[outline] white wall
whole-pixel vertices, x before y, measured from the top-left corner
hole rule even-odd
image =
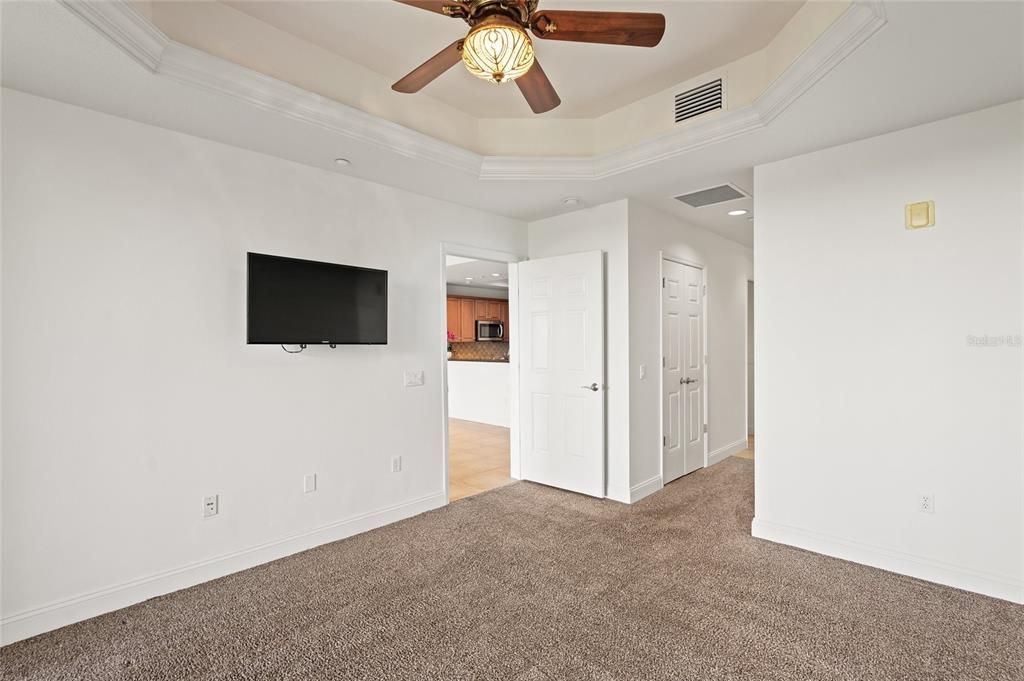
[[[971,347],[967,336],[1020,336],[1022,323],[1022,192],[1024,177],[1024,104],[1017,102],[756,168],[755,176],[756,310],[756,509],[754,535],[999,597],[1024,602],[1022,457],[1022,347]],[[904,230],[904,203],[934,199],[938,224],[929,230]],[[918,501],[923,494],[934,494],[935,514],[921,513]]]
[[[444,324],[438,286],[440,242],[462,243],[525,255],[526,232],[524,224],[347,177],[7,90],[3,91],[3,423],[3,637],[14,639],[443,504],[441,374]],[[245,345],[245,254],[248,250],[383,268],[390,270],[390,344],[384,347],[311,348],[301,355],[287,355],[278,347]],[[220,493],[221,516],[202,520],[201,499]],[[403,389],[403,370],[425,369],[426,387]],[[302,494],[302,476],[317,473],[318,492]],[[389,473],[393,455],[403,455],[402,473]]]
[[[708,293],[705,320],[707,328],[707,410],[709,463],[714,464],[746,447],[746,294],[753,267],[751,249],[684,222],[675,217],[634,201],[629,201],[629,372],[631,385],[630,404],[630,476],[635,498],[660,484],[662,456],[662,401],[659,377],[661,362],[660,345],[661,261],[663,254],[703,266]],[[640,364],[647,366],[647,378],[640,379]]]
[[[597,250],[605,252],[606,304],[606,342],[607,488],[607,497],[626,503],[630,502],[629,367],[629,315],[628,202],[623,200],[534,222],[529,224],[529,258],[534,259]]]
[[[508,428],[511,424],[510,383],[510,364],[501,362],[471,361],[449,360],[448,365],[448,417],[487,424]]]
[[[608,497],[629,503],[661,487],[661,402],[658,375],[660,364],[660,261],[662,252],[707,266],[709,295],[707,322],[709,326],[709,410],[709,443],[715,462],[745,446],[745,349],[746,283],[752,274],[751,250],[640,203],[624,200],[529,223],[529,249],[531,259],[594,250],[606,252],[607,344]],[[647,379],[639,379],[639,364],[648,365]]]

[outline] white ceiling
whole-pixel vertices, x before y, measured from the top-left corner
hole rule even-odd
[[[446,269],[447,283],[451,285],[468,286],[500,290],[507,289],[508,285],[508,263],[502,263],[464,258],[455,256],[447,256]]]
[[[666,196],[648,196],[646,202],[657,204],[661,209],[670,211],[690,223],[708,229],[746,246],[753,246],[753,168],[748,168],[713,179],[709,178],[690,186],[680,185],[680,189],[675,196],[730,183],[749,196],[721,203],[695,208]],[[728,212],[741,209],[748,213],[741,216],[730,216]]]
[[[528,221],[574,210],[561,204],[564,197],[578,196],[586,207],[630,196],[744,244],[752,243],[749,221],[745,227],[716,209],[690,209],[672,198],[681,193],[727,181],[751,190],[753,166],[995,105],[1024,97],[1024,2],[886,2],[884,7],[889,23],[763,129],[598,180],[488,181],[457,174],[437,163],[384,152],[378,147],[149,72],[71,12],[53,1],[3,2],[2,67],[5,86],[275,156]],[[340,155],[352,159],[354,165],[341,171],[332,161]]]
[[[535,40],[537,56],[562,99],[562,105],[547,115],[562,118],[594,118],[763,48],[802,5],[804,0],[732,1],[542,0],[541,8],[655,12],[666,15],[666,35],[655,49]],[[224,3],[255,18],[381,74],[394,82],[456,39],[464,36],[469,27],[462,21],[386,0],[243,0]],[[477,118],[534,117],[516,87],[490,85],[479,80],[457,65],[425,88],[423,92]]]

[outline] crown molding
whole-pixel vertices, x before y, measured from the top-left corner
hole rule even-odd
[[[861,0],[854,3],[749,106],[723,112],[719,115],[685,124],[675,130],[640,144],[589,158],[554,158],[484,157],[480,178],[486,180],[599,180],[666,160],[764,128],[768,125],[815,84],[887,23],[881,0]]]
[[[483,157],[476,153],[327,98],[171,40],[163,53],[156,72],[182,82],[238,99],[252,105],[409,158],[437,163],[452,169],[475,176],[479,174]]]
[[[58,0],[63,5],[153,73],[206,89],[411,159],[433,163],[487,181],[595,181],[642,168],[764,128],[887,23],[882,0],[857,0],[750,105],[680,125],[670,132],[632,146],[589,157],[535,157],[485,156],[433,137],[173,41],[136,10],[127,0]]]
[[[768,124],[773,120],[836,66],[849,56],[886,24],[887,20],[882,0],[855,0],[848,9],[830,26],[773,82],[766,89],[753,105],[758,111],[764,123]]]
[[[57,0],[65,7],[111,41],[148,70],[156,74],[240,100],[257,107],[312,125],[411,159],[426,161],[477,177],[483,160],[481,155],[311,92],[174,41],[156,27],[126,0]]]
[[[58,2],[110,40],[149,71],[156,72],[165,49],[171,41],[166,35],[124,0],[117,0],[112,2],[89,0],[58,0]]]
[[[479,175],[479,179],[494,181],[519,180],[551,181],[562,180],[591,181],[597,177],[595,157],[526,157],[504,156],[483,156]]]

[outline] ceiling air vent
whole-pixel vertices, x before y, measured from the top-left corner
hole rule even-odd
[[[731,184],[722,185],[686,194],[674,197],[679,201],[696,208],[747,197],[747,194]]]
[[[675,98],[675,122],[678,123],[711,111],[723,109],[723,82],[720,78],[674,96]]]

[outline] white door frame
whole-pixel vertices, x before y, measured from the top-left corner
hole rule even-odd
[[[450,504],[449,489],[449,440],[447,387],[448,383],[447,336],[447,283],[446,258],[450,255],[509,264],[509,319],[518,319],[518,270],[515,264],[528,258],[510,253],[461,244],[442,242],[440,250],[440,312],[441,326],[436,337],[445,341],[439,346],[442,360],[441,388],[442,404],[442,444],[443,458],[442,471],[445,505]],[[519,389],[518,352],[519,332],[509,335],[510,353],[509,369],[510,403],[510,477],[521,480],[521,465],[519,439],[520,424],[519,419]],[[513,329],[518,325],[510,324]]]
[[[704,264],[659,251],[659,277],[664,278],[664,261],[668,261],[702,270],[703,274],[702,311],[702,335],[705,354],[703,365],[702,387],[703,417],[705,430],[703,440],[704,467],[708,467],[709,435],[706,429],[709,422],[708,401],[708,370],[710,351],[707,335],[709,312],[707,303],[708,299],[708,271]],[[659,446],[659,472],[664,485],[664,449],[663,438],[665,433],[664,412],[664,367],[659,363],[658,369],[659,415],[659,430],[662,437],[658,438]],[[659,322],[658,326],[659,356],[665,358],[664,337],[664,290],[659,286],[658,295]]]
[[[756,413],[751,397],[750,385],[754,378],[751,366],[754,362],[751,357],[750,350],[753,323],[750,313],[752,305],[751,301],[753,297],[753,280],[748,279],[746,289],[746,302],[745,345],[745,418],[748,446],[751,435],[757,435],[752,431],[751,411],[755,411],[754,416],[756,420]],[[753,349],[756,353],[756,341]]]

